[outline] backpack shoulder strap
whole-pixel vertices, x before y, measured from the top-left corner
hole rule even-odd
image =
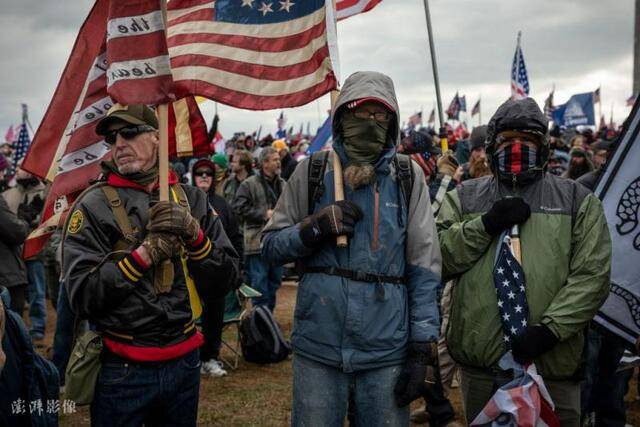
[[[441,182],[435,197],[435,199],[432,204],[433,215],[436,216],[441,206],[448,188],[449,184],[453,178],[448,175],[444,175]]]
[[[400,154],[396,154],[395,158],[396,162],[397,174],[399,181],[405,200],[407,208],[409,207],[413,186],[414,176],[413,169],[411,165],[411,159],[408,155]]]
[[[103,185],[101,188],[109,203],[115,219],[126,242],[131,243],[135,242],[135,234],[129,218],[118,193],[117,189],[109,185]]]
[[[324,192],[324,175],[326,168],[329,152],[330,151],[317,151],[312,154],[308,164],[308,189],[307,193],[308,197],[308,213],[309,215],[313,214],[316,202],[321,198]]]

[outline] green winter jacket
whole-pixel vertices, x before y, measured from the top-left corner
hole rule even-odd
[[[480,368],[495,368],[502,354],[506,353],[493,278],[493,270],[498,239],[486,234],[480,215],[488,211],[497,198],[520,195],[531,206],[532,215],[520,228],[522,256],[527,288],[526,292],[529,309],[529,325],[544,324],[561,340],[556,347],[535,361],[538,370],[545,378],[556,379],[574,378],[579,374],[584,346],[584,329],[608,296],[610,271],[611,241],[601,202],[581,184],[546,173],[542,178],[523,188],[514,189],[499,182],[492,176],[466,181],[457,189],[447,193],[437,219],[437,223],[443,259],[443,280],[455,279],[456,283],[453,289],[451,315],[447,333],[448,347],[453,358],[460,364]]]

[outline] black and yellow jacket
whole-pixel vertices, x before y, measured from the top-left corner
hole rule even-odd
[[[149,209],[158,199],[158,190],[148,193],[138,185],[113,174],[107,178],[107,184],[115,188],[132,226],[136,241],[126,250],[117,250],[123,236],[114,214],[111,204],[102,188],[98,185],[85,192],[76,203],[69,215],[63,246],[63,278],[73,310],[80,318],[87,319],[109,338],[134,346],[157,347],[176,345],[191,337],[196,331],[194,322],[201,310],[199,294],[204,300],[211,294],[223,295],[227,293],[236,279],[238,270],[238,255],[227,238],[219,218],[209,204],[206,195],[194,186],[182,185],[192,215],[199,220],[203,235],[196,246],[185,248],[182,255],[173,259],[174,281],[169,293],[157,294],[154,290],[154,268],[144,269],[131,253],[145,237]]]

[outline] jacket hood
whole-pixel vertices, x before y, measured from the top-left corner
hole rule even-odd
[[[389,145],[396,146],[399,142],[399,110],[393,82],[388,76],[378,72],[366,71],[362,72],[357,72],[348,77],[340,91],[340,93],[332,111],[332,121],[333,137],[336,137],[340,118],[343,112],[343,108],[349,103],[364,98],[373,98],[381,101],[388,106],[391,107],[395,117],[390,126],[389,139]]]
[[[548,120],[535,101],[531,98],[519,100],[508,100],[501,105],[491,118],[487,128],[487,132],[486,143],[488,147],[494,145],[496,138],[500,132],[510,130],[517,130],[535,132],[541,134],[543,138],[543,144],[545,144],[548,127]]]
[[[368,71],[357,72],[349,76],[342,87],[340,93],[332,111],[332,132],[335,150],[344,162],[346,158],[340,137],[338,131],[341,116],[348,103],[365,98],[371,98],[379,100],[391,108],[395,118],[390,122],[388,140],[382,155],[376,166],[377,170],[383,164],[388,164],[389,159],[395,154],[395,147],[400,143],[399,110],[393,82],[390,77],[378,72]]]

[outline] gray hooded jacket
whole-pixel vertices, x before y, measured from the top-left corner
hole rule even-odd
[[[376,98],[391,106],[395,113],[387,144],[375,166],[377,178],[375,183],[354,191],[345,185],[345,199],[352,201],[362,208],[365,217],[356,224],[355,233],[347,248],[337,248],[333,241],[314,249],[304,246],[299,235],[299,224],[308,214],[308,159],[301,163],[289,180],[276,206],[274,214],[264,231],[262,255],[272,261],[280,264],[296,260],[309,267],[334,267],[388,276],[405,276],[406,285],[396,285],[389,283],[374,284],[321,273],[306,273],[299,284],[292,337],[294,352],[328,365],[335,366],[346,372],[399,364],[405,360],[407,343],[436,341],[439,331],[437,291],[440,282],[441,256],[427,188],[422,170],[412,161],[414,180],[409,206],[404,202],[394,166],[395,147],[399,141],[398,108],[392,81],[389,77],[376,72],[358,72],[347,78],[333,112],[334,143],[324,176],[325,191],[314,207],[315,212],[334,202],[332,156],[339,155],[343,165],[348,162],[336,124],[342,113],[341,107],[352,101],[364,98]]]

